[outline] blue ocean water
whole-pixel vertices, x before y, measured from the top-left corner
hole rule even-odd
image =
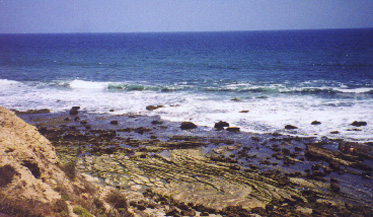
[[[135,113],[147,115],[159,115],[166,120],[179,121],[190,120],[200,125],[211,126],[217,121],[224,120],[247,131],[256,132],[276,132],[299,135],[335,137],[360,141],[373,141],[373,29],[352,29],[350,30],[315,30],[281,31],[180,33],[133,33],[101,34],[36,34],[0,35],[0,104],[6,107],[20,110],[48,108],[54,111],[63,111],[74,105],[78,105],[91,112],[106,112],[110,109],[115,109],[116,113]],[[368,122],[367,126],[356,129],[349,124],[355,120]],[[152,104],[165,106],[154,111],[147,111],[145,107]],[[298,126],[298,130],[290,132],[283,129],[286,124]],[[322,121],[322,125],[316,126],[309,124],[314,120]],[[330,134],[331,131],[339,131],[339,134]]]

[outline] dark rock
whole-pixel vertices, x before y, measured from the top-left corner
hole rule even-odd
[[[312,122],[311,125],[320,125],[322,123],[320,122],[315,120],[315,121]]]
[[[338,180],[336,178],[332,177],[330,177],[330,182],[333,183],[338,183]]]
[[[322,177],[326,175],[324,172],[318,170],[314,170],[316,171],[313,171],[313,175],[316,176]]]
[[[81,108],[79,106],[75,106],[71,108],[69,113],[71,114],[69,115],[78,115],[79,112],[77,111]]]
[[[363,121],[353,121],[355,122],[351,123],[352,126],[361,127],[362,126],[366,126],[367,124],[367,122]]]
[[[217,122],[219,123],[215,123],[214,128],[216,128],[220,129],[225,127],[229,127],[229,123],[221,121]]]
[[[254,164],[250,164],[249,166],[250,168],[256,170],[254,169],[258,169],[258,166]]]
[[[87,123],[87,121],[86,120],[82,120],[80,123],[83,125],[86,125]]]
[[[298,128],[292,125],[287,125],[286,124],[285,129],[289,130],[298,129]]]
[[[371,173],[369,172],[362,172],[362,174],[361,174],[363,179],[369,179],[370,181],[371,177]]]
[[[37,109],[35,110],[20,111],[16,111],[14,110],[17,115],[28,114],[39,114],[46,113],[50,113],[50,110],[48,109]]]
[[[75,117],[74,120],[75,121],[80,121],[80,118],[79,117]]]
[[[330,167],[335,170],[339,170],[340,168],[340,164],[339,163],[335,161],[331,161],[329,164]]]
[[[148,105],[150,106],[146,106],[146,110],[149,110],[150,111],[158,109],[163,107],[163,105],[155,105],[157,106],[153,105]]]
[[[330,185],[330,187],[332,191],[337,193],[338,192],[340,191],[340,187],[338,183],[334,182],[331,182]]]
[[[334,131],[330,132],[330,134],[339,134],[341,132],[337,131]]]
[[[197,127],[194,123],[190,122],[182,122],[180,127],[182,130],[186,130],[193,129],[197,128]]]
[[[110,109],[109,112],[114,112],[114,109]]]
[[[259,162],[260,164],[269,165],[271,164],[270,161],[266,160],[261,161]]]
[[[243,110],[238,113],[248,113],[250,111],[248,110]]]
[[[226,130],[230,132],[239,132],[240,130],[240,128],[238,127],[228,127]]]
[[[290,154],[290,150],[286,148],[283,148],[282,151],[284,155],[289,155]]]
[[[179,216],[180,212],[174,207],[170,207],[170,208],[166,213],[167,216]]]
[[[195,216],[196,215],[196,211],[192,209],[187,209],[189,210],[183,210],[181,213],[182,216]]]
[[[118,121],[116,120],[114,120],[109,123],[113,125],[118,125]]]
[[[164,124],[162,123],[164,122],[155,120],[151,122],[151,124],[155,125]]]

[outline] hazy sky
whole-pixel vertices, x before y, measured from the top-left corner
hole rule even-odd
[[[209,31],[242,30],[303,29],[336,28],[373,28],[373,0],[0,0],[0,33],[45,33],[68,32],[152,32],[175,31]]]

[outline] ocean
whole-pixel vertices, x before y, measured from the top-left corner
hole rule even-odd
[[[213,127],[215,122],[222,120],[241,128],[242,131],[258,133],[276,133],[303,136],[338,138],[352,141],[373,142],[373,29],[351,29],[343,30],[252,31],[244,32],[157,33],[56,34],[0,34],[0,105],[11,109],[22,110],[49,108],[52,112],[63,112],[74,106],[78,106],[90,113],[108,113],[113,108],[115,114],[125,114],[156,115],[165,120],[174,121],[191,121],[200,126]],[[355,121],[367,121],[367,126],[355,127],[350,124]],[[150,111],[145,108],[149,105],[162,105],[163,107]],[[285,130],[284,125],[293,125],[299,129]],[[314,120],[320,121],[321,125],[311,125]]]

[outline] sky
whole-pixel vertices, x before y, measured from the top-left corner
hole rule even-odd
[[[239,31],[262,30],[309,29],[352,28],[373,28],[373,0],[0,0],[0,33],[66,33],[89,32],[168,32],[191,31]]]

